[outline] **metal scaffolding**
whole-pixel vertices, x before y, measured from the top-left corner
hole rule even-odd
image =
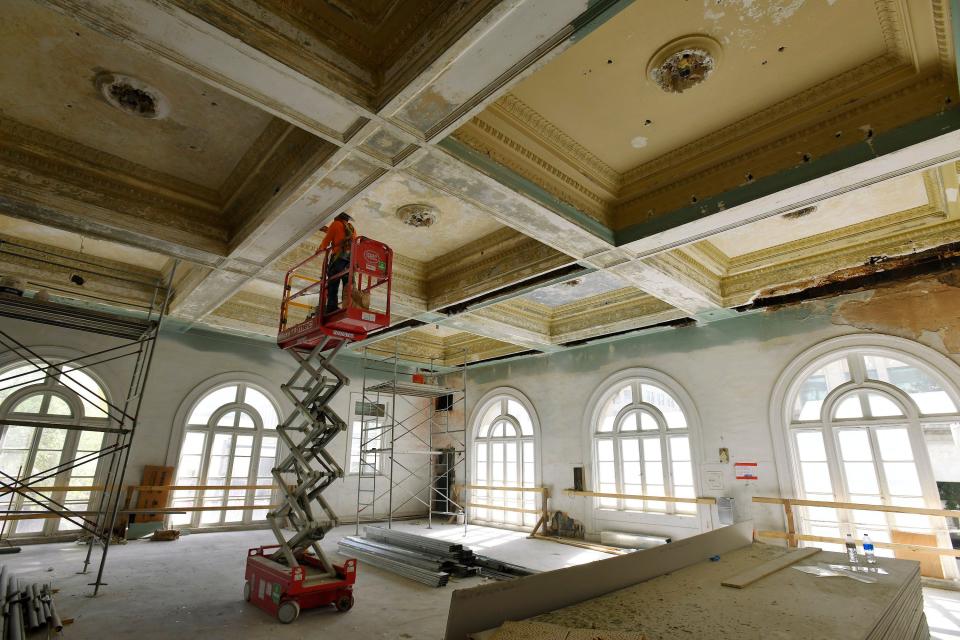
[[[56,301],[37,296],[27,297],[13,293],[0,293],[0,316],[114,338],[117,345],[66,360],[46,358],[0,329],[0,348],[34,367],[29,371],[4,379],[0,384],[0,391],[23,386],[25,382],[34,380],[37,374],[63,376],[71,381],[71,388],[85,402],[105,407],[105,426],[82,425],[28,417],[2,420],[0,425],[101,432],[109,435],[99,450],[84,453],[42,471],[27,470],[15,477],[0,470],[0,483],[4,494],[19,495],[33,506],[34,510],[7,508],[2,511],[6,519],[37,517],[38,513],[49,512],[41,517],[61,517],[87,533],[89,540],[82,573],[86,573],[92,561],[95,543],[102,546],[93,594],[97,595],[102,585],[108,552],[120,509],[123,481],[137,427],[157,338],[168,304],[176,263],[166,278],[151,279],[84,260],[3,241],[0,245],[0,253],[13,256],[22,261],[33,262],[84,275],[74,276],[77,287],[64,291],[70,301]],[[97,498],[91,497],[85,510],[74,510],[54,496],[66,494],[57,479],[72,469],[90,463],[99,463],[103,489]],[[92,389],[70,376],[70,372],[118,361],[129,362],[130,376],[124,397],[111,402],[99,389]],[[102,283],[110,287],[141,287],[149,301],[143,304],[127,300],[117,301],[84,293],[80,288],[85,280]],[[51,286],[30,283],[31,288],[58,291]],[[104,306],[125,309],[119,312],[98,310]]]
[[[465,492],[457,494],[456,485],[465,486],[467,474],[466,381],[467,351],[460,352],[453,367],[431,357],[428,368],[416,369],[402,362],[398,339],[394,339],[393,354],[382,355],[382,350],[363,348],[363,384],[360,399],[351,409],[355,424],[359,422],[356,525],[358,534],[362,523],[386,521],[388,528],[401,509],[412,502],[421,504],[427,512],[428,527],[432,526],[435,516],[449,519],[462,517],[465,527],[467,520]]]

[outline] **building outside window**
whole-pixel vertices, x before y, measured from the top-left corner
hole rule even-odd
[[[911,354],[888,348],[866,347],[841,349],[816,358],[794,378],[782,407],[787,431],[787,447],[798,497],[805,499],[907,507],[942,508],[938,485],[960,482],[960,409],[957,391],[943,372]],[[951,547],[946,519],[915,514],[898,514],[866,510],[805,507],[800,510],[800,533],[842,539],[848,532],[858,538],[867,532],[874,541]],[[951,559],[944,562],[945,572],[955,577],[956,562]],[[894,556],[893,550],[877,548],[877,555]]]

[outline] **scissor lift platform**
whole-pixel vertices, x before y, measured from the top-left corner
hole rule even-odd
[[[319,543],[327,531],[338,523],[337,516],[321,493],[345,472],[326,448],[337,435],[347,429],[347,424],[333,409],[330,402],[350,380],[332,364],[343,345],[366,338],[368,331],[389,326],[392,252],[385,244],[363,237],[352,238],[348,270],[333,274],[327,273],[330,262],[327,251],[320,251],[294,267],[286,274],[277,343],[299,363],[291,379],[280,387],[295,408],[276,429],[288,452],[272,471],[275,483],[284,490],[284,502],[267,515],[279,544],[250,549],[247,556],[244,593],[245,600],[276,616],[282,623],[294,622],[301,610],[334,604],[338,611],[347,611],[353,606],[353,586],[356,579],[357,559],[348,559],[342,566],[330,563]],[[330,282],[346,280],[342,305],[330,314],[322,311]],[[292,324],[290,312],[299,309],[306,317]],[[289,522],[294,531],[289,537],[283,527]],[[318,304],[308,303],[315,295]]]

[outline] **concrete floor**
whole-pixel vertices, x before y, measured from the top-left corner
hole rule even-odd
[[[291,640],[322,637],[343,640],[372,640],[391,639],[440,640],[443,635],[451,591],[483,583],[479,577],[452,581],[446,588],[430,588],[375,568],[361,566],[356,586],[356,604],[350,612],[339,615],[332,607],[304,612],[294,624],[284,625],[241,600],[246,549],[273,541],[268,530],[187,535],[175,542],[138,541],[111,548],[106,579],[109,583],[97,598],[88,597],[94,575],[78,575],[86,548],[69,542],[24,547],[22,553],[1,558],[17,575],[31,581],[52,581],[60,590],[56,602],[63,618],[75,617],[75,622],[64,629],[64,637],[72,639],[126,639],[147,640],[175,638]],[[462,526],[441,526],[429,531],[420,523],[400,523],[398,528],[467,544],[477,552],[541,570],[550,570],[605,558],[606,554],[544,541],[526,539],[526,534],[470,525],[465,537]],[[934,639],[960,639],[960,593],[924,588],[927,615]],[[334,554],[338,538],[355,533],[352,525],[331,530],[322,546]]]
[[[431,588],[372,567],[360,567],[355,588],[356,604],[350,612],[339,614],[332,607],[303,612],[296,622],[286,626],[241,599],[246,549],[276,542],[267,530],[186,535],[176,542],[137,541],[111,547],[105,580],[109,583],[96,598],[88,597],[95,574],[78,575],[87,548],[71,542],[24,546],[20,554],[0,557],[18,576],[31,581],[51,581],[60,591],[55,598],[60,616],[76,620],[63,631],[66,638],[100,640],[181,638],[275,640],[326,637],[340,640],[423,639],[439,640],[443,636],[451,591],[484,583],[477,577],[453,581],[445,588]],[[521,533],[471,525],[465,538],[463,526],[443,526],[428,530],[422,525],[404,522],[396,527],[466,543],[476,551],[545,571],[609,556],[600,553],[538,540],[529,540]],[[353,525],[333,529],[322,543],[325,550],[335,554],[339,537],[355,534]]]

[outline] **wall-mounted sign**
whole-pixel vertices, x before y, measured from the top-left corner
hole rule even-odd
[[[758,464],[757,462],[736,462],[734,465],[736,480],[757,480],[758,478],[757,472]]]

